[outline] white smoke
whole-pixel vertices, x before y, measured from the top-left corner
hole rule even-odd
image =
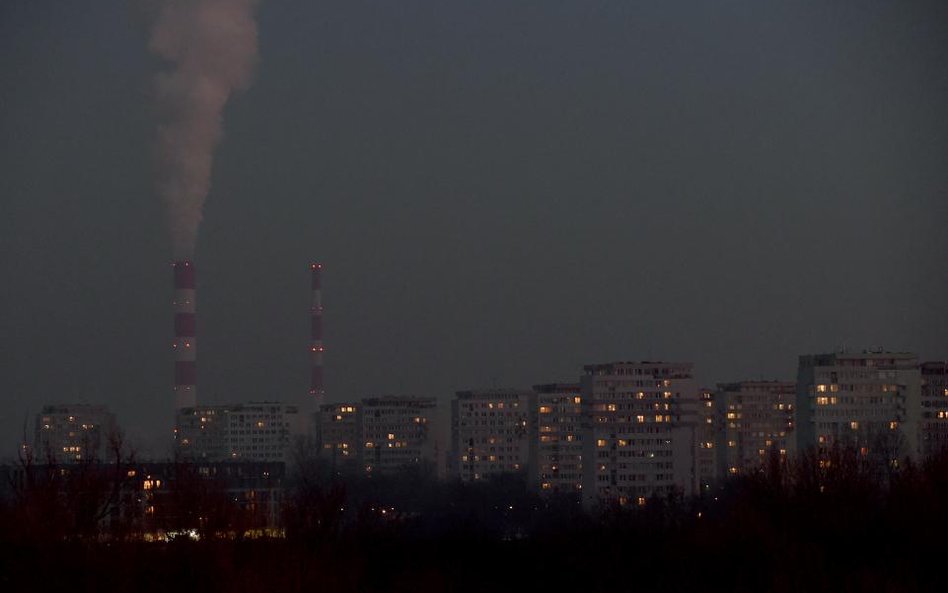
[[[160,0],[149,44],[149,51],[169,62],[170,69],[155,76],[161,121],[158,128],[157,149],[159,174],[158,192],[168,205],[173,246],[177,257],[187,257],[193,253],[204,202],[209,190],[214,150],[222,135],[222,112],[230,95],[249,86],[258,57],[257,27],[253,16],[259,0]]]

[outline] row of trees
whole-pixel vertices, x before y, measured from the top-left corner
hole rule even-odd
[[[520,476],[506,476],[476,484],[436,481],[430,472],[416,471],[389,477],[343,476],[317,458],[300,455],[286,479],[279,507],[283,530],[277,538],[240,538],[260,524],[244,501],[235,501],[221,483],[180,465],[176,486],[158,506],[151,523],[172,531],[195,525],[205,537],[196,542],[186,539],[147,545],[113,518],[129,475],[139,464],[125,451],[114,462],[71,469],[33,464],[33,476],[22,474],[0,509],[0,583],[27,584],[49,562],[66,565],[94,590],[111,590],[101,582],[105,573],[116,590],[202,583],[212,590],[434,590],[615,590],[858,591],[922,591],[935,583],[942,546],[926,544],[926,537],[948,528],[948,455],[921,463],[891,463],[854,448],[837,447],[820,455],[810,452],[786,463],[775,454],[760,472],[734,477],[703,497],[654,500],[644,507],[610,507],[586,514],[574,496],[539,497]],[[82,592],[66,575],[56,575],[54,582]],[[138,582],[143,572],[152,575],[147,583]]]

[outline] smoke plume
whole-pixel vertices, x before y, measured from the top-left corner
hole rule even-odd
[[[214,148],[221,138],[223,109],[230,95],[249,86],[257,57],[257,30],[254,14],[258,0],[160,0],[148,50],[168,62],[169,69],[155,76],[160,116],[157,141],[158,175],[158,192],[167,203],[173,246],[176,257],[188,257],[193,253],[204,202],[209,190]]]

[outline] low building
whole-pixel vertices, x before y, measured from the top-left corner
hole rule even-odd
[[[452,403],[452,452],[450,462],[451,475],[465,482],[478,481],[497,474],[522,472],[531,479],[535,476],[536,458],[536,395],[533,391],[513,389],[493,389],[473,391],[458,391]]]
[[[717,446],[719,464],[718,477],[730,475],[756,472],[766,465],[770,455],[774,452],[783,460],[794,454],[796,446],[794,406],[796,398],[796,383],[780,381],[743,381],[718,384],[715,399],[718,406],[718,424],[721,428],[718,433]]]
[[[281,528],[286,464],[281,462],[242,461],[238,462],[213,462],[198,461],[191,463],[171,463],[165,462],[132,464],[122,488],[123,499],[113,515],[115,519],[148,537],[164,537],[170,533],[191,534],[202,532],[217,532],[219,536],[230,537],[274,535],[274,530]]]
[[[176,413],[175,448],[177,456],[185,461],[223,462],[230,461],[269,462],[285,462],[292,458],[295,437],[300,436],[305,432],[305,418],[301,416],[296,406],[273,402],[252,402],[243,404],[201,406],[181,409]]]
[[[920,365],[921,381],[921,403],[922,407],[920,421],[919,441],[921,455],[926,458],[945,453],[948,448],[948,362],[925,362]]]
[[[582,390],[579,384],[554,383],[533,386],[537,396],[537,430],[538,434],[537,455],[537,481],[542,492],[556,493],[579,493],[582,488],[582,457],[583,449],[582,430],[584,423],[582,403]]]
[[[62,405],[45,405],[35,419],[33,455],[37,462],[51,464],[75,463],[85,461],[107,461],[109,457],[109,443],[117,435],[118,427],[113,414],[103,405],[77,404],[64,404]]]

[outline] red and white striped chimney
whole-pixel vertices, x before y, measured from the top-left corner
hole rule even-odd
[[[197,350],[196,333],[196,274],[194,264],[188,260],[178,260],[173,263],[174,275],[174,314],[175,335],[173,346],[175,353],[174,387],[177,410],[196,406],[196,354]]]
[[[323,356],[324,348],[323,344],[322,321],[323,309],[321,295],[321,263],[311,263],[312,298],[311,305],[311,379],[310,394],[318,405],[322,403],[325,395],[323,379]]]

